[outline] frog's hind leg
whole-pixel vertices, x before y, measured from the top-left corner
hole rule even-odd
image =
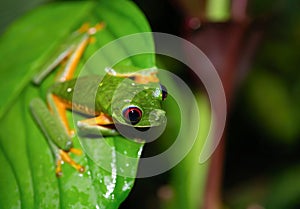
[[[69,157],[69,152],[79,155],[82,152],[73,148],[73,143],[71,138],[62,125],[59,119],[53,111],[49,110],[46,104],[39,98],[36,98],[31,101],[30,106],[31,112],[37,124],[40,128],[44,134],[47,139],[52,151],[56,158],[56,175],[61,177],[62,173],[61,165],[63,161],[68,163],[80,172],[84,172],[84,167],[72,160],[70,156]]]
[[[89,43],[93,41],[93,39],[92,35],[94,35],[97,31],[101,30],[105,26],[104,23],[98,23],[93,27],[89,27],[89,25],[88,24],[84,24],[78,31],[80,33],[85,33],[85,34],[82,38],[82,39],[74,51],[70,56],[70,57],[67,62],[65,67],[58,78],[58,81],[62,82],[68,80],[72,79],[74,75],[74,73],[83,54],[85,50]]]
[[[59,155],[56,166],[56,174],[57,176],[61,176],[62,174],[62,162],[65,162],[69,164],[78,171],[78,172],[83,173],[85,170],[83,166],[77,163],[70,157],[69,152],[73,153],[77,155],[81,155],[82,154],[81,150],[73,148],[71,148],[68,152],[60,149],[59,151]]]
[[[85,34],[82,38],[82,39],[77,46],[74,51],[69,57],[62,72],[60,72],[56,80],[59,82],[64,82],[64,81],[72,79],[74,75],[74,73],[83,54],[86,48],[91,41],[92,35],[94,34],[105,26],[104,23],[99,23],[97,24],[93,27],[89,27],[89,23],[88,25],[87,23],[82,25],[80,29],[76,32],[81,33],[85,33]],[[70,105],[66,103],[57,97],[53,95],[53,101],[59,115],[63,123],[70,135],[74,135],[74,131],[70,129],[66,114],[66,109],[71,107],[70,106]]]
[[[104,27],[104,24],[100,23],[93,27],[90,27],[86,24],[81,27],[78,31],[80,33],[85,33],[78,45],[75,48],[66,61],[63,71],[59,73],[56,80],[59,82],[64,82],[64,81],[72,79],[75,71],[82,56],[86,48],[91,40],[91,35],[92,35]],[[66,113],[66,108],[70,108],[70,104],[67,104],[57,96],[51,93],[48,97],[48,102],[51,109],[54,114],[59,117],[62,124],[69,136],[73,136],[75,131],[70,128]],[[84,172],[84,167],[77,163],[70,157],[69,152],[77,155],[81,155],[81,150],[71,148],[67,150],[61,149],[60,148],[58,152],[57,161],[56,173],[59,177],[61,174],[61,161],[65,162],[69,164],[73,167],[80,172]]]

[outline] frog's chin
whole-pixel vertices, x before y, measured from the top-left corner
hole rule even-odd
[[[141,131],[146,131],[152,127],[160,126],[158,125],[153,125],[155,126],[149,125],[131,125],[126,123],[122,123],[116,122],[115,125],[115,129],[117,125],[117,127],[132,129],[135,129]]]
[[[140,124],[133,125],[125,123],[119,122],[115,122],[115,125],[122,127],[132,128],[143,131],[143,130],[145,131],[153,127],[158,127],[163,125],[161,124],[155,124],[139,125]]]
[[[141,141],[150,142],[156,140],[161,134],[164,131],[165,127],[164,125],[159,125],[143,126],[137,125],[131,126],[133,125],[119,123],[115,123],[115,127],[117,132],[127,138],[132,139],[143,140]]]

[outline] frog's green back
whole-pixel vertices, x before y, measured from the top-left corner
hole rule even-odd
[[[95,108],[95,97],[97,92],[98,86],[101,81],[102,77],[98,76],[94,76],[90,75],[92,76],[87,76],[69,80],[64,82],[60,82],[55,84],[51,87],[50,92],[57,96],[68,105],[72,105],[72,109],[73,109],[82,113],[90,115],[97,114],[98,112],[102,112],[102,108]]]
[[[115,90],[124,79],[124,78],[119,77],[106,74],[105,76],[101,76],[93,75],[81,77],[63,82],[55,83],[50,90],[50,92],[57,96],[69,105],[72,105],[72,109],[88,115],[97,114],[101,112],[111,115],[111,109],[110,111],[112,97],[113,97]]]
[[[120,123],[126,124],[126,119],[125,121],[122,115],[124,107],[133,106],[139,107],[143,111],[143,116],[140,122],[135,126],[150,126],[149,121],[150,114],[154,110],[161,110],[162,96],[162,90],[159,83],[138,84],[131,79],[107,74],[103,77],[97,76],[86,76],[56,84],[52,87],[51,92],[52,93],[60,98],[66,103],[71,106],[72,104],[72,109],[81,113],[93,116],[98,114],[101,112],[106,114],[114,118]]]

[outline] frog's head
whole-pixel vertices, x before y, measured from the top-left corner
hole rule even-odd
[[[112,116],[115,121],[120,124],[128,126],[132,126],[136,128],[147,128],[156,126],[160,126],[166,123],[165,111],[162,108],[162,101],[166,99],[167,95],[167,90],[162,84],[158,83],[138,84],[133,81],[129,79],[125,79],[119,86],[114,95],[112,105]]]

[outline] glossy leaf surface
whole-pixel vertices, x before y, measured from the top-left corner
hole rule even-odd
[[[104,169],[89,156],[95,156],[85,152],[82,156],[74,156],[75,160],[84,165],[86,169],[85,173],[80,174],[68,165],[63,165],[63,175],[60,179],[55,176],[55,160],[45,138],[34,122],[29,110],[29,103],[33,98],[38,97],[45,99],[47,90],[54,80],[54,73],[46,79],[41,86],[34,86],[31,82],[33,76],[40,70],[42,65],[50,58],[69,35],[83,24],[87,22],[93,25],[99,22],[105,22],[106,28],[95,35],[95,42],[88,47],[78,67],[81,68],[88,59],[95,51],[111,41],[126,35],[149,31],[148,23],[136,6],[127,1],[101,1],[97,2],[60,2],[43,6],[31,12],[12,25],[0,39],[0,56],[2,60],[0,64],[1,74],[0,91],[1,95],[0,102],[0,162],[2,166],[0,173],[0,208],[117,208],[126,197],[132,188],[135,178],[121,176],[123,166],[130,166],[130,170],[134,173],[137,168],[137,160],[131,164],[120,158],[117,153],[136,159],[140,157],[143,144],[128,140],[121,136],[94,139],[87,138],[79,139],[75,136],[74,141],[75,147],[87,151],[88,145],[93,148],[99,158],[110,163],[110,169]],[[152,67],[156,64],[152,53],[144,56],[129,57],[124,63],[142,68]],[[115,53],[126,53],[127,45],[117,45]],[[90,73],[100,74],[105,72],[99,67],[98,69],[90,69]],[[152,39],[150,38],[144,41],[148,47],[153,49]],[[86,147],[82,149],[80,140],[86,140]],[[101,59],[109,60],[113,53]],[[72,113],[67,116],[72,122]]]

